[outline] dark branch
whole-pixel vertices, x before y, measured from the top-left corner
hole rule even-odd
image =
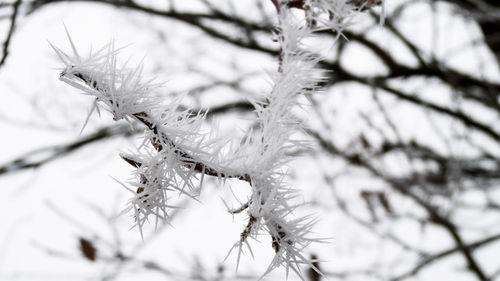
[[[6,60],[9,53],[9,47],[11,38],[14,32],[15,27],[16,25],[16,21],[18,14],[19,7],[22,1],[20,0],[16,0],[12,6],[13,11],[12,12],[10,19],[10,26],[8,31],[7,36],[3,44],[3,51],[2,56],[0,60],[0,67],[4,64]]]

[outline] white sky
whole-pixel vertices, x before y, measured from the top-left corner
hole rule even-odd
[[[59,65],[46,40],[65,49],[70,49],[64,33],[63,23],[67,26],[78,47],[85,51],[91,45],[96,49],[112,39],[119,45],[133,44],[124,50],[124,59],[131,55],[137,61],[145,57],[146,70],[166,82],[166,91],[183,90],[207,79],[199,75],[186,75],[190,69],[184,63],[189,60],[198,68],[229,79],[235,72],[229,67],[234,51],[223,44],[201,37],[198,30],[169,21],[113,9],[103,5],[74,3],[51,5],[22,20],[13,39],[7,64],[0,69],[0,116],[10,119],[0,122],[1,163],[37,148],[76,139],[91,102],[57,80]],[[90,279],[110,269],[110,265],[93,266],[80,258],[77,249],[77,238],[81,236],[92,237],[94,231],[111,239],[112,235],[108,225],[89,208],[89,204],[100,206],[110,216],[116,215],[125,205],[128,194],[110,176],[122,180],[130,178],[130,168],[118,156],[118,151],[127,151],[139,143],[139,139],[113,140],[84,148],[69,156],[51,163],[38,170],[0,177],[1,194],[0,199],[0,280],[73,280]],[[182,211],[172,227],[167,227],[155,235],[148,233],[139,253],[140,258],[156,260],[169,268],[187,270],[196,256],[213,271],[224,258],[246,223],[245,216],[230,217],[219,197],[230,198],[229,185],[236,191],[246,189],[242,184],[232,182],[223,187],[206,186],[200,199],[204,203],[190,202],[188,210]],[[333,237],[332,243],[312,247],[328,260],[325,268],[337,270],[355,270],[362,265],[397,261],[401,251],[387,244],[377,245],[377,240],[336,211],[318,209],[320,220],[316,229],[320,236]],[[435,50],[438,55],[447,54],[462,42],[469,40],[468,35],[477,33],[477,28],[455,18],[443,17],[438,19],[443,29],[433,36],[428,34],[432,20],[421,20],[428,10],[416,10],[401,27],[419,38],[419,44]],[[351,125],[357,123],[357,112],[364,102],[359,96],[370,95],[369,90],[354,86],[348,86],[338,90],[344,94],[329,96],[323,100],[326,111],[332,105],[342,103],[335,121],[336,132],[348,135],[359,131]],[[380,231],[399,233],[412,243],[428,245],[429,249],[446,247],[449,239],[436,229],[419,230],[417,226],[404,222],[396,225],[382,224]],[[321,184],[314,160],[300,159],[292,164],[298,169],[295,185],[305,190],[306,199],[331,201],[329,190],[312,188]],[[273,255],[268,238],[263,238],[262,243],[254,243],[255,262],[249,255],[243,257],[241,273],[259,274],[264,271]],[[402,122],[408,122],[406,136],[427,136],[435,134],[419,114],[404,106],[397,106],[390,112]],[[468,275],[454,269],[464,262],[458,257],[452,257],[423,273],[420,280],[440,280],[443,275],[448,280],[471,280]],[[250,52],[242,52],[236,61],[240,69],[247,72],[262,72],[255,80],[262,79],[276,66],[270,58]],[[362,74],[376,73],[382,69],[371,55],[353,46],[349,60],[343,63]],[[491,54],[476,50],[458,52],[449,65],[468,71],[473,63],[492,60]],[[123,216],[113,222],[126,247],[130,249],[141,244],[139,233],[134,229],[128,232],[132,218]],[[360,188],[369,184],[381,189],[369,179],[357,179],[345,173],[336,184],[351,186],[344,195],[351,198],[358,196]],[[133,274],[133,263],[118,280],[166,280],[159,274],[147,275]],[[370,36],[378,36],[390,50],[401,52],[401,61],[407,61],[403,51],[381,29]],[[112,122],[108,114],[100,118],[93,117],[84,134]],[[500,74],[495,64],[485,64],[483,76],[499,81]],[[82,224],[79,228],[65,220],[51,206]],[[49,256],[41,247],[67,254],[65,258]],[[438,101],[445,95],[437,95],[439,88],[434,86],[435,91],[429,90],[429,98]],[[269,87],[265,81],[252,87],[257,94]],[[235,256],[225,262],[229,272],[234,272]],[[498,121],[498,117],[474,112],[478,116]],[[412,210],[411,202],[402,202],[400,208]],[[161,27],[162,34],[149,30],[148,26]],[[30,101],[34,101],[42,112],[35,112]],[[495,252],[488,252],[483,257],[499,257]],[[274,280],[282,273],[277,272],[266,280]],[[201,103],[210,105],[215,99],[209,98]],[[160,42],[164,35],[168,44]],[[360,214],[367,214],[359,205]],[[105,249],[104,243],[97,243]]]

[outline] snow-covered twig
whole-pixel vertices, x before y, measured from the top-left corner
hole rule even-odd
[[[287,184],[287,163],[292,159],[286,152],[306,144],[291,137],[300,130],[301,124],[292,116],[293,109],[300,106],[300,97],[313,95],[326,76],[316,66],[321,58],[308,51],[304,41],[318,30],[331,29],[341,34],[355,12],[364,7],[348,0],[272,0],[278,15],[276,37],[280,47],[278,72],[272,77],[273,85],[271,92],[260,100],[251,101],[255,108],[257,129],[250,130],[242,141],[219,137],[213,132],[202,132],[201,127],[207,112],[193,113],[189,110],[180,110],[180,100],[168,102],[160,93],[159,85],[142,78],[142,65],[132,68],[120,64],[117,55],[119,50],[111,43],[99,50],[86,56],[81,56],[68,33],[73,53],[68,55],[56,47],[52,46],[65,66],[60,75],[60,80],[94,97],[94,109],[104,108],[112,114],[114,119],[141,122],[146,128],[145,140],[138,153],[120,154],[123,159],[134,167],[136,181],[126,184],[119,182],[133,194],[126,212],[132,211],[142,236],[142,227],[150,216],[154,216],[157,224],[169,216],[169,192],[176,192],[196,199],[198,187],[204,176],[215,176],[221,179],[235,178],[248,182],[252,191],[250,200],[237,209],[230,210],[233,215],[247,210],[248,222],[232,250],[238,250],[237,261],[239,260],[245,244],[251,252],[248,240],[264,233],[270,235],[275,255],[264,275],[281,266],[296,273],[303,279],[300,266],[306,264],[314,268],[303,253],[310,243],[324,240],[310,237],[310,233],[315,221],[311,216],[296,217],[295,210],[304,204],[296,203],[299,192]],[[293,12],[291,8],[300,8],[305,12],[301,15]]]

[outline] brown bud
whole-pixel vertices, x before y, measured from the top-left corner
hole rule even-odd
[[[96,260],[96,257],[97,251],[93,244],[93,242],[84,238],[80,237],[79,240],[79,248],[82,254],[87,260],[92,261],[92,262]]]

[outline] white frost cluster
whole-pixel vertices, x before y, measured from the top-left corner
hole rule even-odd
[[[271,237],[275,256],[265,274],[280,266],[284,267],[288,273],[291,269],[303,279],[300,266],[305,264],[312,266],[303,252],[310,243],[322,241],[308,237],[314,221],[310,216],[296,217],[294,211],[303,204],[297,202],[298,192],[287,184],[287,163],[291,160],[287,152],[305,144],[291,138],[300,128],[300,123],[293,117],[292,110],[299,106],[299,97],[312,95],[326,76],[316,67],[320,58],[308,52],[302,42],[319,27],[310,23],[312,19],[324,26],[341,31],[356,8],[344,0],[304,0],[305,17],[298,17],[283,5],[279,10],[279,23],[276,29],[276,37],[280,45],[279,70],[272,78],[273,84],[272,91],[260,100],[251,101],[255,108],[257,128],[252,130],[240,140],[230,140],[219,138],[212,132],[203,132],[201,128],[207,113],[179,109],[180,100],[167,103],[158,93],[158,85],[142,79],[142,66],[131,69],[125,64],[119,66],[116,49],[110,44],[99,50],[84,57],[79,54],[70,38],[73,54],[69,55],[53,46],[55,51],[65,66],[59,79],[95,98],[94,108],[103,107],[112,113],[115,120],[125,119],[129,121],[142,123],[146,128],[145,140],[138,153],[121,154],[123,159],[135,167],[134,176],[135,180],[123,185],[133,194],[126,212],[131,212],[142,236],[142,226],[153,216],[157,224],[168,218],[170,193],[183,194],[193,198],[197,197],[198,186],[205,176],[215,176],[221,179],[236,178],[248,182],[252,192],[249,201],[236,210],[230,210],[233,214],[245,211],[248,216],[248,224],[242,232],[239,240],[230,251],[236,250],[238,263],[245,244],[251,253],[248,238],[256,239],[263,233]]]
[[[132,69],[128,68],[126,64],[119,67],[117,64],[117,55],[119,50],[114,49],[114,44],[110,43],[94,53],[90,53],[86,57],[82,57],[77,51],[76,48],[68,34],[73,51],[73,55],[69,56],[56,47],[52,46],[58,56],[65,66],[60,76],[61,80],[78,89],[82,90],[86,94],[96,97],[96,106],[98,101],[106,105],[106,109],[110,111],[113,115],[115,120],[119,120],[127,117],[131,114],[154,108],[159,106],[154,96],[154,88],[159,87],[150,81],[144,82],[142,76],[142,65]]]
[[[303,9],[304,7],[307,22],[318,30],[327,29],[334,31],[339,36],[341,36],[343,31],[352,24],[352,20],[358,12],[372,5],[382,1],[370,0],[304,0]]]
[[[299,206],[292,203],[298,195],[296,191],[285,183],[286,164],[290,159],[285,152],[304,144],[298,141],[292,141],[290,137],[300,129],[300,125],[291,113],[293,108],[299,106],[299,96],[309,95],[315,92],[317,86],[325,77],[322,71],[316,68],[319,58],[306,51],[302,45],[303,40],[312,33],[309,27],[299,20],[288,10],[284,9],[280,13],[277,37],[281,47],[281,51],[279,71],[273,78],[274,85],[265,102],[254,102],[260,129],[253,132],[249,141],[249,145],[242,148],[248,151],[245,163],[252,179],[252,196],[249,202],[248,215],[253,222],[249,224],[239,240],[232,249],[238,249],[238,260],[248,237],[255,238],[265,232],[272,237],[272,245],[276,253],[275,257],[268,268],[267,273],[279,266],[284,266],[287,271],[292,270],[301,276],[299,264],[311,264],[303,254],[303,249],[312,242],[320,240],[308,238],[313,222],[310,217],[296,218],[293,212]]]

